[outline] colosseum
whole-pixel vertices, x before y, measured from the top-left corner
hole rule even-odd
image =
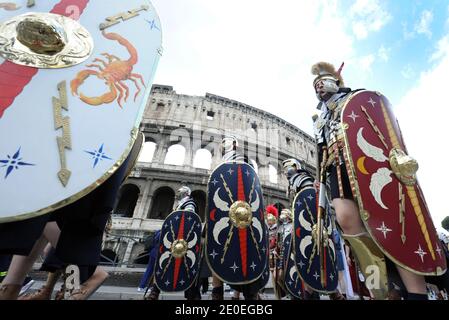
[[[315,171],[315,147],[313,138],[295,126],[272,114],[240,102],[208,93],[203,96],[195,96],[179,94],[171,86],[161,85],[153,85],[140,128],[145,136],[145,144],[138,162],[132,173],[121,187],[112,220],[112,227],[105,237],[103,248],[103,262],[124,266],[145,262],[145,238],[153,231],[160,228],[165,217],[172,211],[176,189],[183,185],[190,186],[194,198],[199,205],[201,218],[204,223],[207,185],[210,172],[221,163],[220,143],[223,135],[231,133],[237,137],[246,155],[258,174],[262,185],[264,196],[264,204],[274,204],[281,208],[289,206],[286,194],[288,183],[282,172],[282,161],[288,158],[295,157],[305,162],[309,170]]]

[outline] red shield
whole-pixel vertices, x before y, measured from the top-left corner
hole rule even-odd
[[[349,98],[343,108],[341,116],[344,135],[345,146],[344,153],[354,195],[359,206],[361,217],[368,231],[382,250],[392,261],[405,268],[416,273],[426,275],[442,274],[446,268],[446,264],[440,243],[423,195],[414,173],[417,169],[417,164],[408,154],[398,124],[387,98],[378,93],[370,91],[359,91]]]

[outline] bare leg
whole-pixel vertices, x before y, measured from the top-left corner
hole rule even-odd
[[[340,290],[343,294],[346,294],[347,292],[346,284],[345,279],[344,272],[342,271],[340,271],[338,272],[339,276],[339,280]]]
[[[338,222],[345,234],[351,235],[355,235],[366,232],[359,214],[357,205],[354,201],[345,199],[334,199],[333,202]],[[409,293],[422,294],[426,294],[426,287],[424,277],[417,275],[398,266],[397,266],[399,274]]]
[[[366,231],[361,220],[358,210],[358,206],[354,201],[346,199],[335,199],[332,201],[336,214],[337,220],[344,233],[350,235],[356,235]]]
[[[63,272],[59,270],[53,273],[49,273],[47,279],[45,286],[51,290],[51,292],[52,292],[59,278],[62,273]]]
[[[213,276],[212,283],[213,288],[212,291],[212,300],[223,300],[224,298],[224,289],[223,282],[217,278],[218,277]]]
[[[219,287],[223,285],[223,284],[217,277],[213,276],[212,279],[212,285],[215,289],[215,287]]]
[[[45,225],[44,232],[43,232],[45,237],[54,249],[55,248],[56,248],[61,231],[58,226],[56,222],[50,222]]]
[[[397,265],[396,264],[397,269],[402,280],[408,292],[408,293],[421,294],[427,294],[426,285],[425,281],[424,276],[418,275],[406,270],[401,267]]]
[[[34,263],[42,251],[45,247],[47,243],[45,237],[41,236],[36,242],[29,256],[24,256],[14,255],[9,268],[6,276],[2,283],[8,285],[12,284],[15,285],[21,285],[24,281],[28,273],[32,268]]]
[[[49,241],[53,246],[56,246],[59,237],[60,231],[55,221],[46,224],[44,231],[40,238],[36,242],[32,250],[28,256],[24,256],[14,255],[8,271],[7,275],[3,281],[3,284],[22,284],[26,276],[32,268],[34,263],[42,252]]]

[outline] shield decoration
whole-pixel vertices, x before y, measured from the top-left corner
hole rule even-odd
[[[325,293],[331,293],[336,290],[338,283],[338,274],[336,268],[336,251],[332,235],[332,226],[330,214],[324,213],[323,243],[322,258],[318,253],[315,237],[317,218],[317,207],[318,203],[315,188],[307,187],[300,191],[296,196],[293,204],[294,220],[294,228],[293,253],[299,274],[303,281],[313,289],[318,292]]]
[[[258,280],[259,281],[260,289],[261,289],[265,288],[269,281],[270,277],[270,271],[269,260],[270,250],[266,250],[265,253],[267,257],[266,258],[267,263],[266,264],[265,268],[262,274]],[[269,234],[268,227],[265,223],[266,243],[265,247],[268,248],[269,248]]]
[[[201,258],[201,222],[200,218],[196,213],[189,211],[175,211],[166,218],[161,229],[161,241],[154,271],[155,279],[156,284],[160,290],[167,292],[178,292],[187,290],[195,281],[199,273]]]
[[[217,167],[211,174],[208,185],[207,227],[206,246],[206,258],[211,270],[219,279],[230,284],[248,284],[258,279],[266,269],[268,262],[268,240],[264,218],[263,196],[258,176],[251,166],[242,162],[226,162]]]
[[[128,1],[112,0],[35,0],[26,5],[26,1],[12,1],[8,11],[0,7],[0,136],[9,138],[0,140],[0,197],[9,201],[0,201],[0,223],[31,218],[58,209],[79,199],[100,185],[117,170],[127,157],[134,143],[150,92],[152,81],[161,52],[161,26],[157,14],[149,0],[132,0]]]
[[[446,264],[439,240],[419,184],[416,178],[417,162],[407,155],[407,150],[397,121],[387,98],[379,93],[370,91],[359,91],[348,98],[343,107],[341,115],[345,146],[344,151],[344,156],[354,195],[358,203],[362,220],[369,233],[385,255],[398,265],[415,273],[425,275],[439,275],[445,272]]]
[[[299,275],[295,261],[295,257],[291,250],[292,246],[292,236],[290,233],[286,238],[284,242],[284,267],[285,265],[284,274],[284,282],[285,288],[289,294],[299,299],[301,298],[301,293],[303,289],[302,286],[302,281]]]

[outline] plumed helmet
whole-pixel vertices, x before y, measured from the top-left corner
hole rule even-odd
[[[269,222],[276,223],[278,215],[278,209],[273,205],[268,205],[265,210],[266,210],[267,216],[267,221]]]
[[[344,86],[344,82],[341,73],[344,63],[341,66],[337,71],[334,66],[332,64],[325,62],[318,62],[312,66],[312,70],[311,71],[313,75],[317,75],[313,82],[313,86],[315,87],[318,81],[323,80],[331,80],[336,82],[336,83],[339,87],[343,87]]]

